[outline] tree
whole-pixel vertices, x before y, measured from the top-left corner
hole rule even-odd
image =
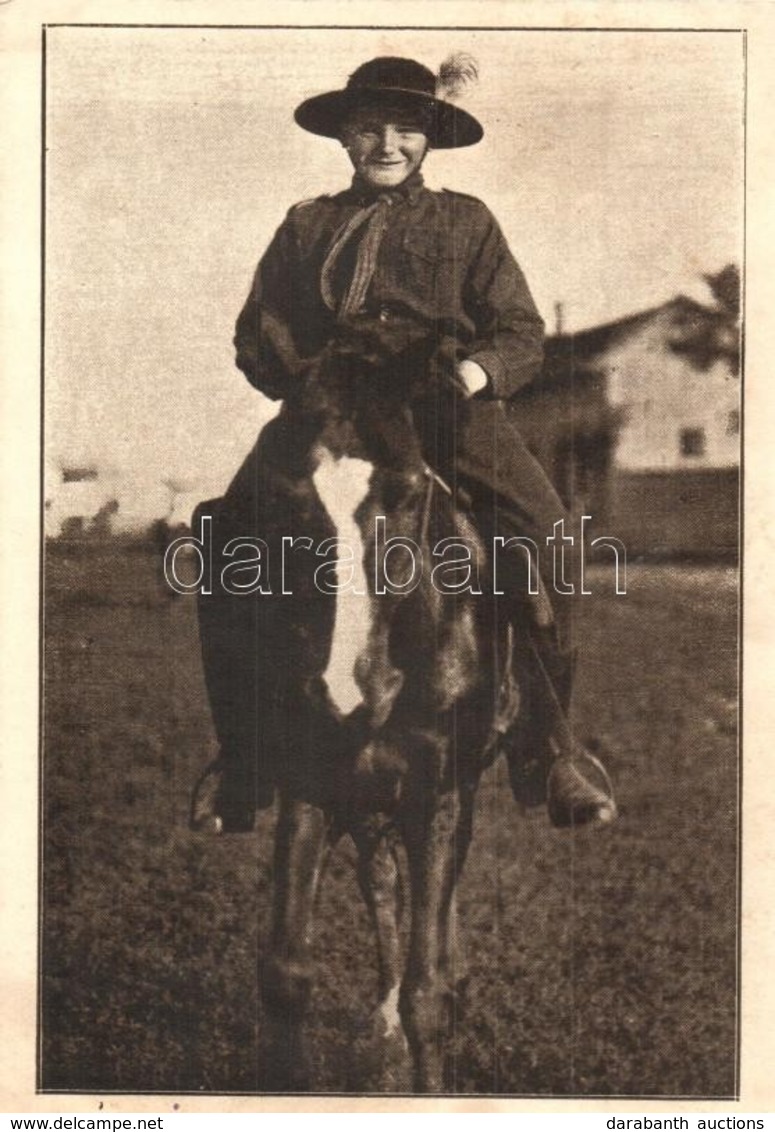
[[[739,270],[735,264],[729,264],[716,274],[705,274],[704,277],[715,299],[717,306],[737,320],[740,314],[741,300],[741,283]]]
[[[733,374],[738,375],[740,364],[740,273],[736,265],[728,264],[717,273],[703,275],[715,300],[714,305],[705,306],[691,302],[691,309],[681,320],[671,346],[675,352],[685,355],[698,370],[706,371],[719,361],[725,361]]]

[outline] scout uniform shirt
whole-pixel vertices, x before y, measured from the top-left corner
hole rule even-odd
[[[482,202],[466,194],[430,191],[417,173],[389,193],[391,204],[362,311],[354,319],[403,320],[427,328],[429,337],[455,339],[457,355],[478,363],[488,375],[488,388],[471,401],[466,423],[456,438],[456,477],[475,486],[480,510],[493,511],[494,496],[512,512],[511,527],[541,539],[565,513],[562,503],[504,411],[503,403],[538,374],[542,359],[543,324],[525,280],[493,216]],[[321,278],[332,241],[345,223],[375,200],[375,191],[364,189],[355,179],[349,189],[332,196],[322,196],[291,208],[258,266],[251,291],[236,323],[236,363],[253,385],[273,400],[287,397],[309,363],[337,334],[337,315],[324,301]],[[332,288],[343,294],[354,268],[358,240],[355,236],[341,254]],[[232,486],[242,494],[249,468],[245,466]]]
[[[447,191],[435,192],[425,187],[418,173],[397,189],[390,190],[391,207],[363,312],[366,317],[405,318],[455,336],[465,356],[478,363],[488,373],[490,396],[506,399],[538,373],[542,356],[543,325],[524,278],[487,206],[473,197]],[[283,398],[301,363],[317,354],[336,333],[335,316],[322,299],[321,274],[332,239],[343,224],[376,197],[354,185],[335,196],[326,196],[292,207],[259,265],[251,292],[238,320],[235,339],[238,366],[253,384],[271,398]],[[342,286],[354,259],[357,237],[341,258]]]

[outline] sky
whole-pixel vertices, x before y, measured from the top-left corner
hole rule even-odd
[[[483,198],[499,220],[550,330],[560,301],[569,331],[594,326],[662,302],[680,292],[707,299],[701,275],[741,259],[742,221],[743,44],[738,33],[683,32],[327,30],[59,27],[47,33],[46,292],[46,452],[52,483],[64,464],[96,463],[132,521],[161,507],[163,479],[199,498],[223,491],[272,408],[234,369],[231,336],[258,259],[291,203],[346,186],[351,172],[339,144],[307,134],[293,123],[293,110],[305,96],[342,86],[358,64],[379,54],[410,55],[436,70],[448,53],[465,49],[479,62],[480,82],[462,103],[484,123],[486,139],[474,148],[431,154],[424,168],[427,182]]]

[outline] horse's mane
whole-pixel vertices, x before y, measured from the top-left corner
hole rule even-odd
[[[379,467],[386,470],[424,463],[423,437],[451,436],[463,420],[468,408],[454,375],[458,349],[453,338],[437,326],[429,336],[428,328],[399,322],[397,326],[370,321],[363,325],[344,326],[334,341],[310,365],[291,401],[291,411],[310,441],[324,430],[333,444],[352,442],[354,435]]]

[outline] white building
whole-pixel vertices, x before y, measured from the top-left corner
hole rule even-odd
[[[735,309],[701,304],[682,295],[659,307],[573,335],[558,335],[548,340],[543,375],[517,397],[517,416],[527,439],[569,507],[593,516],[597,531],[619,537],[634,554],[730,555],[737,551],[739,532],[739,480],[741,405],[738,330]]]
[[[678,299],[633,321],[624,333],[615,336],[593,362],[605,378],[609,403],[620,412],[621,425],[614,453],[614,467],[629,472],[678,471],[736,468],[740,459],[740,381],[729,358],[735,346],[733,327],[716,328],[724,334],[729,355],[710,360],[707,369],[701,369],[681,347],[687,336],[697,333],[705,312],[689,300]]]

